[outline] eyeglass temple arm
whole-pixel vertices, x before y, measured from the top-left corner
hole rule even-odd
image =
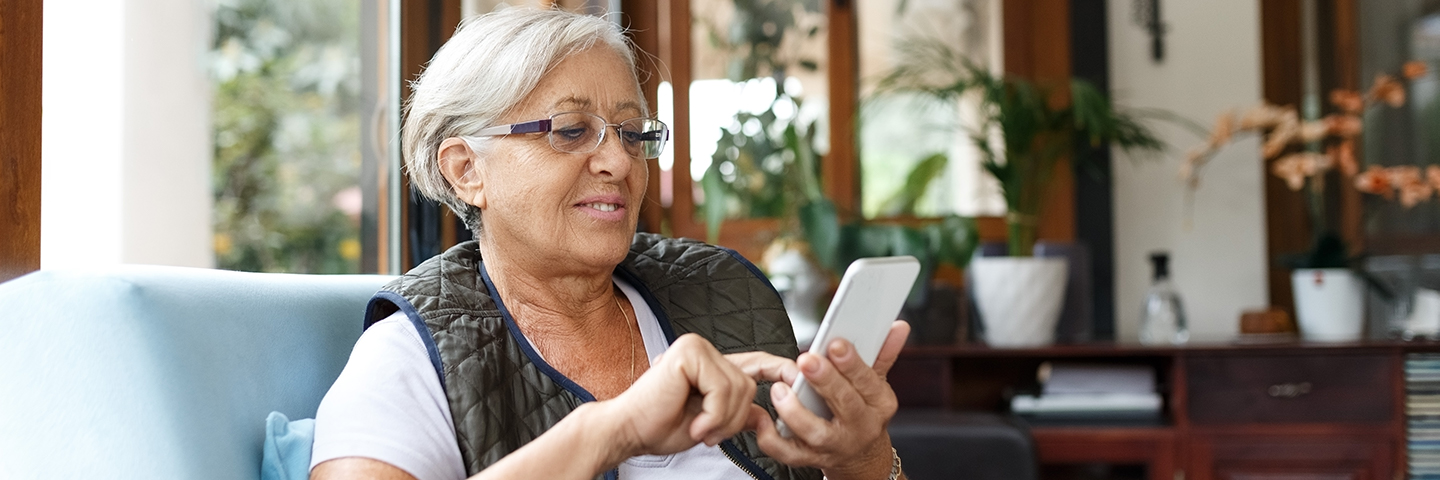
[[[476,133],[475,136],[493,136],[513,134],[540,133],[545,133],[551,131],[551,119],[543,119],[534,121],[505,125],[494,126],[485,128]]]

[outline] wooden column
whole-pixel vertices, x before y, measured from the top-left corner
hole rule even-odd
[[[622,0],[621,9],[623,15],[621,25],[631,29],[628,33],[637,48],[636,59],[642,91],[652,116],[656,114],[658,107],[657,91],[662,79],[659,53],[660,53],[661,34],[655,26],[660,24],[660,4],[652,0]],[[640,230],[657,233],[661,231],[661,224],[665,216],[664,208],[660,200],[660,176],[664,173],[660,170],[659,159],[648,159],[646,164],[650,180],[647,183],[647,190],[640,214]],[[666,147],[675,152],[673,143]],[[672,138],[677,135],[672,130]]]
[[[1071,76],[1070,35],[1070,0],[1005,0],[1003,4],[1004,52],[1005,74],[1029,78],[1041,86],[1053,89],[1055,94],[1050,101],[1060,104],[1069,103],[1069,83]],[[1063,241],[1074,241],[1076,229],[1074,210],[1074,176],[1070,158],[1058,161],[1051,182],[1049,194],[1040,213],[1040,224],[1037,231],[1037,239]]]
[[[830,149],[821,169],[822,183],[825,193],[842,213],[851,212],[858,215],[861,208],[859,192],[860,188],[856,114],[858,110],[858,48],[854,5],[852,0],[832,0],[828,7],[827,75],[830,92],[829,126]]]
[[[41,0],[0,0],[0,281],[5,281],[38,269],[40,265],[41,137],[42,5]]]

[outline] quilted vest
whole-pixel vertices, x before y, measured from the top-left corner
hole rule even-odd
[[[476,242],[464,242],[427,261],[383,287],[369,302],[364,327],[402,310],[421,333],[433,366],[442,379],[467,475],[474,475],[539,436],[584,402],[593,401],[595,397],[545,363],[526,341],[498,296],[484,266]],[[636,234],[629,253],[614,272],[637,289],[656,316],[669,341],[689,332],[705,337],[722,353],[761,351],[794,359],[799,353],[780,297],[759,270],[736,252],[686,239],[670,239],[651,234]],[[792,480],[821,478],[817,469],[789,467],[763,454],[753,432],[745,431],[719,444],[726,456],[757,479]],[[758,387],[755,402],[774,414],[767,382]],[[612,469],[602,477],[612,479],[618,474]]]

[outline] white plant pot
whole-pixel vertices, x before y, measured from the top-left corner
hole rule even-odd
[[[1064,258],[976,257],[970,262],[968,270],[974,284],[973,291],[984,329],[985,342],[994,347],[1024,347],[1048,345],[1054,342],[1056,328],[1065,294],[1068,266]]]
[[[1362,280],[1348,269],[1296,269],[1292,275],[1292,285],[1299,329],[1304,340],[1319,342],[1349,342],[1361,340],[1364,326],[1364,286]]]

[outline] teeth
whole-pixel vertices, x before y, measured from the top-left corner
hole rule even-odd
[[[587,206],[603,212],[609,212],[617,210],[619,208],[617,204],[599,203],[591,203],[586,205]]]

